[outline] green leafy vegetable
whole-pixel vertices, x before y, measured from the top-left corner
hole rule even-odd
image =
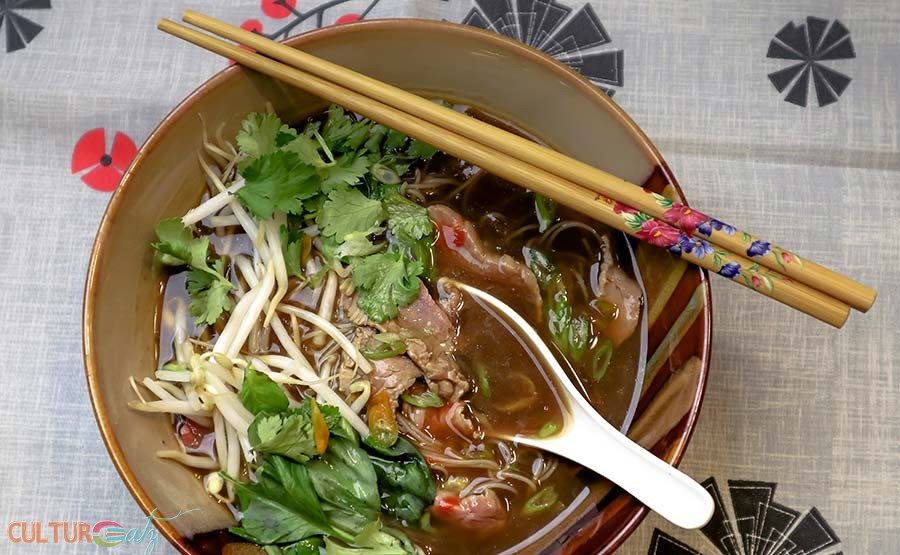
[[[337,105],[333,105],[329,108],[327,118],[322,130],[322,136],[332,151],[344,152],[350,150],[356,150],[368,139],[370,130],[376,124],[366,119],[356,121],[345,112],[343,108]]]
[[[273,414],[263,412],[258,414],[247,430],[251,446],[259,453],[280,455],[301,463],[306,462],[316,455],[316,449],[311,416],[311,402],[308,398],[299,408],[283,411]],[[356,442],[356,435],[335,407],[320,404],[319,408],[332,435]]]
[[[320,458],[313,460],[308,464],[309,474],[326,516],[333,526],[354,535],[368,523],[377,519],[379,514],[379,500],[375,470],[372,462],[364,450],[352,442],[338,438],[329,441],[327,452]]]
[[[248,366],[244,375],[244,379],[239,393],[239,397],[244,407],[254,414],[265,412],[273,413],[286,410],[289,406],[289,400],[283,389],[266,375]]]
[[[196,319],[197,323],[214,324],[222,313],[233,308],[233,302],[229,294],[234,285],[224,277],[224,263],[220,260],[215,260],[212,265],[212,271],[201,269],[192,268],[188,273],[186,281],[186,288],[189,295],[192,299],[189,309],[191,313]]]
[[[209,248],[209,241],[207,237],[195,238],[190,230],[184,226],[179,218],[170,218],[159,221],[155,229],[158,241],[151,246],[157,251],[160,263],[173,266],[182,266],[186,265],[190,267],[186,282],[188,292],[192,299],[189,312],[196,317],[197,324],[213,324],[224,311],[232,310],[233,302],[229,294],[233,286],[224,274],[224,262],[215,259],[211,266],[207,259]]]
[[[416,548],[403,533],[397,530],[383,526],[378,520],[367,525],[353,540],[354,547],[347,547],[327,537],[325,551],[326,555],[409,555],[417,553]]]
[[[301,160],[295,152],[283,151],[276,151],[264,155],[254,160],[240,172],[246,184],[234,194],[258,219],[269,219],[276,210],[292,214],[302,214],[302,201],[313,196],[319,191],[321,179],[313,166]]]
[[[319,537],[311,537],[287,546],[279,546],[271,545],[263,547],[263,551],[268,555],[320,555],[320,548],[324,546],[324,541]]]
[[[413,138],[407,150],[407,155],[411,157],[423,160],[429,160],[437,151],[437,149],[423,142]]]
[[[415,522],[420,519],[425,509],[433,503],[436,492],[436,483],[427,464],[422,456],[410,442],[401,437],[391,447],[387,448],[372,441],[364,441],[364,445],[374,466],[378,481],[378,487],[381,493],[381,509],[404,522]]]
[[[293,225],[289,219],[288,224],[282,225],[279,232],[283,255],[288,276],[303,277],[304,273],[303,263],[309,255],[312,239],[297,225]]]
[[[258,482],[254,484],[241,482],[226,474],[222,474],[224,478],[232,483],[237,495],[239,508],[242,512],[240,526],[229,529],[237,535],[261,545],[298,542],[312,536],[329,535],[348,541],[354,539],[352,535],[331,525],[319,501],[307,468],[303,465],[295,464],[280,456],[267,456],[257,473]]]
[[[426,239],[430,242],[433,231],[433,224],[429,217],[427,208],[409,200],[397,192],[393,192],[385,195],[383,203],[388,215],[388,229],[402,241],[409,242]]]
[[[240,151],[250,159],[256,158],[275,151],[279,147],[289,143],[297,137],[296,131],[283,123],[275,114],[250,113],[242,123],[242,127],[236,137],[236,142]]]
[[[430,391],[419,394],[403,394],[402,399],[407,403],[411,405],[424,408],[433,407],[442,407],[444,404],[443,400],[436,394]]]
[[[380,201],[365,197],[359,190],[347,187],[333,189],[319,212],[317,218],[320,234],[325,237],[333,237],[339,245],[347,240],[348,236],[354,233],[370,231],[378,227],[384,220],[385,212]]]
[[[423,271],[421,262],[410,260],[396,249],[385,252],[354,259],[352,279],[359,291],[357,304],[374,322],[379,323],[396,317],[400,307],[408,306],[417,297],[421,283],[418,277]]]

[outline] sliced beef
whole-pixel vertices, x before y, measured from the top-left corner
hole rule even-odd
[[[445,490],[438,490],[432,509],[432,515],[441,520],[453,523],[470,531],[490,531],[499,529],[506,523],[507,515],[505,504],[492,490],[487,490],[482,493],[468,495],[461,498],[455,493]]]
[[[597,299],[615,305],[616,311],[615,317],[603,331],[603,335],[610,339],[614,346],[618,346],[634,333],[640,319],[642,300],[642,292],[637,282],[630,277],[620,268],[616,266],[610,266],[601,273],[600,294]]]
[[[373,394],[385,389],[394,403],[410,387],[411,387],[422,374],[418,367],[408,358],[404,356],[398,356],[372,362],[374,368],[371,378]]]
[[[423,372],[431,390],[445,400],[457,400],[469,390],[470,385],[462,373],[453,356],[456,338],[456,329],[453,321],[444,309],[431,296],[426,287],[422,284],[417,298],[412,304],[399,310],[398,318],[378,325],[383,331],[399,335],[405,342],[408,355]]]
[[[373,372],[369,377],[372,387],[372,396],[382,390],[386,390],[389,396],[396,406],[397,399],[423,374],[418,368],[407,356],[397,356],[379,360],[372,360]],[[374,347],[379,342],[373,337],[376,332],[373,328],[361,326],[357,330],[353,341],[357,348],[362,348],[367,346]]]
[[[540,322],[542,315],[540,290],[534,274],[521,262],[506,254],[502,255],[488,248],[480,241],[472,223],[467,221],[457,212],[445,205],[433,205],[428,207],[430,217],[435,222],[438,238],[435,248],[436,264],[444,276],[454,278],[494,294],[533,322]]]

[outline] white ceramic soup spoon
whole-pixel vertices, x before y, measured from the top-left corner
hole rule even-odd
[[[510,307],[493,296],[477,288],[452,280],[446,281],[493,309],[526,339],[561,390],[560,394],[566,407],[562,407],[564,423],[560,430],[550,437],[542,438],[519,435],[499,435],[505,439],[554,453],[571,460],[603,476],[621,487],[661,516],[678,526],[688,529],[700,528],[708,522],[713,514],[714,504],[710,495],[701,485],[641,447],[608,423],[588,402],[575,387],[549,348],[532,326]]]

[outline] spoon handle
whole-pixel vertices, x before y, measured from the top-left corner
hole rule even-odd
[[[537,440],[535,444],[569,458],[603,476],[621,487],[661,516],[676,525],[689,530],[703,527],[710,519],[714,510],[714,504],[711,496],[703,487],[688,476],[655,456],[631,440],[597,415],[585,413],[581,407],[573,407],[573,421],[557,437],[546,440]]]

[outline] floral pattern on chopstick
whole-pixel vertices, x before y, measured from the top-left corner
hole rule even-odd
[[[645,189],[648,194],[652,195],[657,204],[666,210],[661,219],[671,225],[679,228],[689,234],[694,234],[695,231],[708,237],[712,236],[713,232],[720,232],[733,237],[737,232],[736,228],[672,199]],[[747,245],[745,255],[751,258],[761,258],[771,253],[772,257],[781,268],[786,269],[787,264],[795,264],[802,268],[803,264],[802,260],[794,254],[755,237],[745,232],[741,232],[741,241]]]
[[[776,280],[791,280],[755,262],[747,266],[731,259],[731,253],[712,244],[705,239],[690,235],[684,227],[680,229],[673,226],[671,222],[676,221],[687,227],[701,223],[707,223],[712,219],[679,203],[669,200],[669,209],[666,214],[666,221],[655,218],[632,207],[598,195],[597,200],[613,206],[614,213],[620,216],[635,237],[654,246],[666,249],[671,253],[695,263],[709,258],[709,268],[722,276],[740,282],[749,287],[772,292]]]

